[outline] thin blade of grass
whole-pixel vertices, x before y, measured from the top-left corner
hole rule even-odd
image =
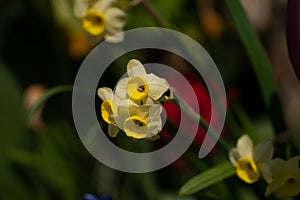
[[[241,5],[239,0],[224,0],[225,3],[230,13],[237,32],[241,40],[244,45],[251,62],[258,81],[264,102],[266,108],[269,113],[272,123],[274,128],[277,133],[285,131],[287,128],[283,115],[280,103],[278,96],[276,83],[272,74],[271,66],[266,53],[260,40],[257,34],[254,30],[249,21],[246,15],[244,10]]]

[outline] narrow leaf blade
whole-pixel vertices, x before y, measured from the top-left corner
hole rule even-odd
[[[236,173],[233,167],[229,162],[225,162],[225,163],[220,164],[194,177],[184,184],[181,188],[179,192],[179,196],[184,196],[189,195],[206,188],[214,184],[232,176]]]

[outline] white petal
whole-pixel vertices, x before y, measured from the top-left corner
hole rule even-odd
[[[241,136],[238,140],[237,145],[237,150],[241,157],[244,158],[253,158],[253,143],[249,136],[245,134],[246,135]]]
[[[169,85],[167,81],[165,79],[157,77],[157,76],[151,73],[146,75],[146,80],[149,86],[149,96],[155,100],[157,100],[169,89]]]
[[[136,114],[142,118],[146,119],[146,117],[147,119],[149,115],[149,111],[152,106],[146,105],[142,105],[137,107],[137,112]]]
[[[128,99],[124,98],[126,99],[121,99],[117,96],[114,97],[116,103],[120,106],[136,106],[136,105],[132,100]]]
[[[269,161],[272,159],[274,151],[273,146],[271,141],[265,141],[261,142],[257,145],[254,148],[254,154],[253,152],[254,159],[256,162],[261,163]]]
[[[125,34],[123,31],[123,27],[125,26],[126,20],[127,17],[125,12],[120,9],[116,8],[109,8],[105,13],[105,14],[107,21],[106,31],[104,35],[104,38],[108,41],[113,43],[117,43],[123,41],[125,36]]]
[[[140,61],[135,59],[133,59],[129,61],[127,65],[127,72],[129,76],[130,77],[141,76],[143,77],[146,73],[145,69]]]
[[[129,78],[124,78],[120,80],[119,80],[116,87],[115,93],[120,99],[124,99],[128,96],[127,95],[126,89]]]
[[[149,124],[150,134],[149,133],[148,137],[151,137],[157,134],[157,133],[161,132],[162,128],[162,122],[160,117],[158,117],[151,119],[151,120]]]
[[[107,31],[104,35],[104,39],[109,42],[114,43],[119,43],[123,41],[125,37],[125,33],[120,31],[121,32],[115,33],[117,34],[112,34],[108,32]]]
[[[114,119],[118,127],[123,130],[123,127],[125,120],[129,118],[131,116],[124,113],[121,114],[118,114]]]
[[[97,10],[101,12],[103,12],[107,10],[109,8],[118,1],[116,0],[99,0],[95,2],[92,8]]]
[[[108,126],[108,133],[110,137],[116,137],[119,131],[119,130],[118,126],[117,126],[110,124]]]
[[[128,104],[127,105],[123,104],[121,105],[119,105],[118,110],[118,115],[115,120],[119,127],[119,128],[123,129],[123,125],[125,120],[129,118],[130,116],[137,115],[138,111],[138,107],[136,105]]]
[[[75,17],[80,18],[82,18],[84,16],[88,9],[88,0],[74,0],[73,11],[73,12],[75,16]]]
[[[119,33],[123,32],[123,29],[121,28],[119,28],[112,26],[107,25],[105,29],[106,36],[109,37]]]
[[[136,139],[141,139],[146,138],[149,132],[149,128],[146,126],[139,126],[132,121],[131,119],[126,119],[124,123],[124,132],[125,132],[127,136],[132,137]]]
[[[270,165],[266,163],[262,163],[258,164],[258,165],[260,172],[262,175],[265,181],[268,183],[272,182],[272,174]]]
[[[154,106],[153,104],[149,110],[149,117],[152,118],[160,116],[160,115],[162,111],[162,106],[159,104],[154,104]]]
[[[112,90],[110,88],[106,87],[102,87],[98,89],[97,92],[98,95],[103,101],[108,100],[112,100],[114,95],[113,94]]]
[[[228,154],[229,158],[229,159],[233,166],[236,166],[237,161],[240,159],[240,156],[236,148],[232,148],[232,150],[231,148]]]
[[[140,108],[140,107],[133,105],[135,106],[129,105],[120,105],[118,108],[118,110],[119,114],[132,116],[133,115],[137,115],[138,111]]]
[[[116,29],[122,30],[126,23],[127,17],[126,13],[122,10],[118,8],[110,8],[106,10],[104,14],[106,18],[108,24],[107,25],[107,26],[112,27]]]

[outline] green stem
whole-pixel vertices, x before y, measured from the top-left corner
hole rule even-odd
[[[180,109],[192,119],[198,122],[201,127],[215,140],[226,150],[228,151],[230,149],[231,145],[230,145],[224,140],[220,137],[219,136],[219,135],[211,126],[209,130],[209,124],[200,114],[196,113],[192,107],[180,96],[174,88],[171,88],[171,93],[173,93],[174,97],[171,97],[169,100],[173,101]]]
[[[39,109],[42,105],[44,105],[47,100],[52,97],[58,94],[66,92],[71,92],[73,88],[73,86],[69,85],[61,85],[48,90],[48,91],[43,94],[43,95],[30,109],[27,116],[27,122],[29,123],[34,115]]]
[[[204,128],[205,132],[206,130],[210,136],[214,138],[213,139],[217,140],[220,145],[226,150],[228,151],[231,147],[232,146],[220,137],[218,135],[215,130],[211,128],[210,132],[209,130],[208,132],[209,123],[202,117],[200,117],[200,119],[199,123],[202,128]]]
[[[166,28],[168,27],[168,25],[166,21],[159,13],[151,3],[147,0],[142,0],[140,3],[140,5],[144,7],[145,9],[153,19],[156,23],[157,25],[161,27]]]
[[[208,122],[191,108],[177,93],[177,98],[180,97],[183,101],[182,100],[183,105],[179,105],[177,101],[174,101],[175,104],[180,107],[181,106],[183,111],[190,117],[195,120],[198,121],[200,126],[206,131],[213,137],[213,139],[216,139],[221,146],[225,149],[228,150],[230,149],[230,145],[225,141],[221,138],[218,137],[219,134],[218,134],[212,129],[208,132],[208,128],[209,126]],[[145,7],[149,14],[151,16],[158,26],[163,27],[167,27],[167,24],[165,19],[160,16],[156,9],[153,6],[149,1],[145,0],[139,2]],[[193,55],[193,50],[187,47],[187,50]]]

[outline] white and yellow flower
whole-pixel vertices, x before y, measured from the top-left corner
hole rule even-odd
[[[151,99],[147,99],[146,103],[143,105],[138,105],[133,102],[129,99],[120,99],[115,95],[111,89],[106,87],[98,88],[97,94],[103,101],[101,105],[101,115],[103,119],[108,125],[108,133],[110,137],[116,137],[120,129],[124,131],[127,136],[137,139],[152,138],[156,137],[157,139],[158,134],[162,129],[162,121],[160,115],[162,111],[162,107],[160,103],[154,103]]]
[[[229,151],[229,158],[231,162],[236,168],[236,172],[238,177],[245,182],[250,184],[255,182],[262,176],[267,182],[271,182],[272,178],[271,177],[271,172],[270,167],[268,163],[271,159],[273,155],[273,147],[271,141],[264,141],[255,146],[254,146],[252,141],[248,135],[244,135],[238,139],[237,146]]]
[[[139,105],[141,106],[136,105],[124,106],[119,106],[119,113],[121,113],[117,119],[119,126],[125,133],[129,137],[137,139],[152,138],[157,137],[159,132],[162,130],[162,121],[160,115],[162,111],[162,105],[158,104]]]
[[[145,69],[141,62],[135,59],[133,59],[128,62],[127,67],[127,72],[129,77],[121,79],[118,83],[116,87],[116,94],[119,98],[124,99],[129,97],[133,101],[138,103],[143,102],[148,98],[150,98],[154,100],[158,100],[169,88],[169,84],[166,80],[155,75],[151,73],[147,74]]]
[[[101,115],[104,121],[108,123],[108,133],[110,137],[116,137],[119,131],[119,128],[116,120],[119,113],[118,110],[118,108],[122,101],[116,97],[111,89],[106,87],[102,87],[97,90],[97,93],[101,100],[103,101],[101,105]]]
[[[271,161],[270,163],[272,174],[272,180],[267,187],[265,195],[269,195],[273,192],[277,198],[284,198],[294,196],[300,194],[300,173],[299,168],[300,156],[297,156],[292,158],[287,161],[283,160],[284,159],[277,158]]]
[[[74,5],[74,15],[78,18],[82,20],[82,25],[86,32],[93,36],[100,36],[107,40],[111,42],[119,42],[123,40],[124,36],[122,32],[126,22],[126,17],[127,19],[126,13],[122,10],[113,6],[118,0],[98,0],[90,6],[90,0],[75,0]]]

